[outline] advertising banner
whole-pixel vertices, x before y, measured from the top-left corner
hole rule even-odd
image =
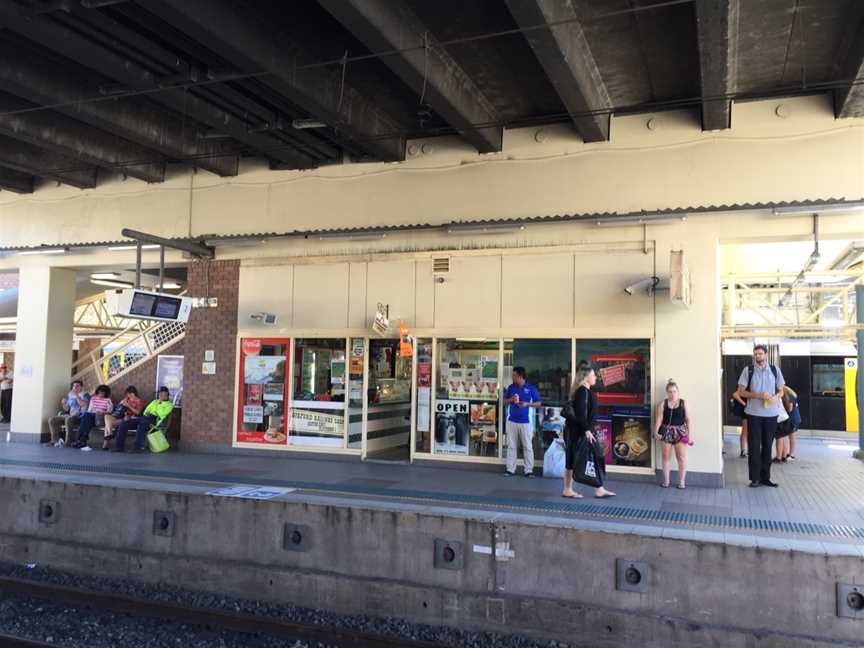
[[[598,401],[602,404],[645,404],[647,396],[647,381],[646,358],[639,354],[596,354],[591,356],[591,362],[597,370],[599,380],[597,385]]]
[[[613,465],[651,467],[651,422],[650,413],[647,409],[639,408],[614,408],[612,414],[612,443]]]
[[[240,381],[236,442],[266,446],[287,446],[286,421],[286,372],[290,338],[245,338],[240,341],[239,374]],[[275,350],[280,355],[261,355],[261,352],[272,354]]]
[[[157,359],[156,384],[156,391],[162,386],[168,387],[171,401],[176,407],[182,407],[182,401],[184,356],[176,355],[159,355]]]
[[[455,454],[468,455],[469,451],[470,409],[470,403],[466,400],[440,400],[435,402],[435,452],[443,454]]]

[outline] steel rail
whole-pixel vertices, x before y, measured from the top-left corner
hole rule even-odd
[[[200,626],[217,627],[241,633],[266,635],[296,640],[319,641],[349,648],[375,646],[386,648],[432,648],[439,645],[431,642],[401,638],[330,626],[307,624],[274,618],[137,598],[123,594],[76,588],[12,577],[0,577],[0,593],[15,594],[67,605],[140,617],[153,618]],[[49,644],[13,638],[17,643],[8,644],[24,648],[40,648]],[[0,646],[7,646],[0,634]]]

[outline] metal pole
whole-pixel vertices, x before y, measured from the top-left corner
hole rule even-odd
[[[864,329],[860,328],[857,331],[857,353],[858,361],[856,387],[856,400],[859,417],[859,450],[857,454],[858,458],[864,460]],[[864,325],[864,286],[860,285],[856,285],[856,299],[857,321],[859,325]]]
[[[157,292],[163,293],[163,288],[164,266],[165,250],[164,246],[160,246],[160,255],[159,278],[159,291]]]
[[[136,273],[135,288],[140,290],[141,263],[142,265],[142,242],[138,241],[136,245]]]

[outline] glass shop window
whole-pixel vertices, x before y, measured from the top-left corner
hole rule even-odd
[[[327,339],[295,339],[293,362],[293,385],[291,407],[289,419],[289,445],[344,447],[346,422],[347,340],[343,338]]]
[[[438,339],[435,416],[434,425],[434,454],[499,457],[499,445],[498,418],[500,405],[499,365],[500,341],[496,339],[455,338],[451,339]]]
[[[603,444],[607,466],[651,467],[653,439],[651,432],[650,355],[650,341],[646,339],[620,339],[616,340],[586,339],[576,341],[576,364],[583,360],[590,362],[597,374],[597,383],[594,389],[598,398],[598,413],[595,431]],[[686,398],[687,385],[682,385],[682,395]]]
[[[242,338],[240,342],[239,375],[239,397],[236,439],[238,443],[258,444],[264,447],[283,446],[287,445],[286,405],[288,398],[287,372],[290,349],[290,338]]]

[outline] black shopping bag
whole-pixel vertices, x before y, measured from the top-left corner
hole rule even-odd
[[[594,487],[596,488],[602,486],[605,476],[605,466],[600,454],[598,454],[597,448],[584,437],[578,444],[575,453],[573,465],[573,479],[579,483]]]

